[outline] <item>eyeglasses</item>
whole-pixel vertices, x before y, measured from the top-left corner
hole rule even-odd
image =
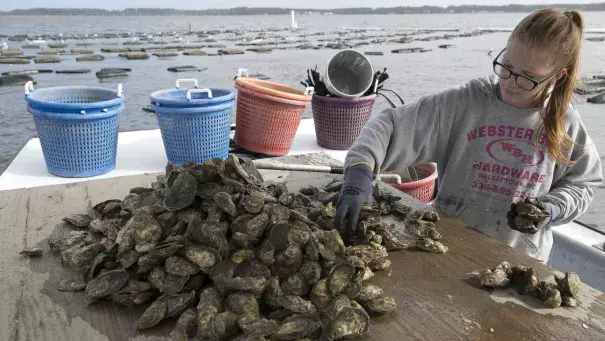
[[[523,89],[527,91],[531,91],[535,89],[538,85],[542,83],[557,73],[564,69],[564,68],[559,69],[553,72],[539,81],[519,74],[514,72],[504,65],[497,61],[506,49],[505,47],[498,55],[493,61],[493,69],[495,74],[499,77],[503,79],[508,79],[512,76],[515,76],[515,82],[518,87]]]

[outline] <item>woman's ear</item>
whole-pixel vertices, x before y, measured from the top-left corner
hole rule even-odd
[[[563,80],[561,79],[565,80],[567,76],[567,68],[565,68],[558,72],[556,76],[557,80],[558,81]]]

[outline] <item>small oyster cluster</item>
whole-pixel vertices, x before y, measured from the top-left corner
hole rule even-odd
[[[556,284],[540,281],[535,270],[524,266],[513,266],[508,262],[504,261],[494,269],[484,269],[478,273],[478,277],[482,286],[487,287],[504,289],[512,287],[521,295],[528,294],[532,294],[547,306],[553,308],[561,306],[568,307],[573,307],[577,306],[576,298],[579,294],[581,282],[579,276],[574,272],[567,272],[563,278],[555,276]]]
[[[149,304],[135,325],[138,330],[154,327],[166,319],[177,318],[171,340],[185,340],[195,335],[204,340],[282,340],[313,339],[338,340],[365,334],[369,329],[370,315],[388,313],[396,307],[395,298],[384,296],[382,289],[368,282],[375,272],[389,268],[388,251],[410,247],[393,235],[393,227],[379,221],[380,214],[396,214],[412,222],[410,230],[421,238],[417,246],[430,251],[443,252],[446,248],[434,241],[440,235],[426,219],[435,221],[440,218],[434,213],[417,212],[397,203],[398,198],[376,190],[375,207],[365,207],[360,221],[364,234],[346,244],[338,231],[334,229],[335,203],[341,183],[335,180],[323,188],[307,187],[293,194],[282,184],[265,184],[251,160],[231,156],[225,160],[213,159],[200,164],[189,163],[179,167],[169,164],[166,170],[149,188],[134,187],[123,200],[108,200],[97,204],[89,214],[76,214],[63,218],[75,228],[66,239],[48,240],[52,250],[59,253],[63,263],[79,271],[79,278],[61,280],[57,290],[72,291],[85,290],[85,302],[90,305],[100,300],[109,300],[127,307]]]

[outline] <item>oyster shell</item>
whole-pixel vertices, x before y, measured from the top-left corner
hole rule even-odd
[[[333,267],[329,274],[328,282],[328,286],[330,293],[334,296],[340,295],[349,284],[352,278],[356,271],[356,267],[349,262],[343,261]]]
[[[542,301],[546,306],[553,308],[559,307],[562,303],[562,298],[560,293],[555,284],[545,282],[541,282],[536,291],[536,297]]]
[[[235,314],[229,311],[226,311],[215,315],[211,320],[208,327],[207,332],[207,338],[211,340],[227,340],[238,335],[240,331],[238,323],[238,315]]]
[[[317,311],[315,307],[311,302],[304,299],[298,296],[288,296],[284,295],[277,298],[276,299],[280,306],[295,313],[311,315],[312,316],[317,314]]]
[[[407,221],[406,225],[405,230],[408,234],[419,237],[428,238],[435,240],[441,239],[441,235],[436,229],[436,225],[433,223],[420,220]]]
[[[169,188],[163,201],[164,205],[168,211],[175,211],[186,208],[194,201],[197,188],[197,183],[194,177],[188,172],[182,172],[177,175],[177,177]]]
[[[249,336],[264,337],[273,334],[279,330],[280,326],[279,322],[274,320],[266,319],[253,315],[244,315],[239,318],[238,323],[239,327],[245,334]]]
[[[254,316],[258,318],[260,316],[259,309],[259,305],[257,300],[255,296],[249,293],[236,292],[229,295],[226,300],[226,306],[228,310],[238,315],[250,315]]]
[[[578,296],[580,290],[581,282],[579,276],[574,272],[566,272],[565,276],[562,278],[555,276],[555,280],[561,295],[565,296],[576,297]]]
[[[394,297],[378,297],[370,300],[366,302],[368,309],[375,313],[384,314],[388,313],[396,308],[396,303]]]
[[[197,324],[197,311],[194,309],[188,309],[180,315],[173,330],[170,335],[170,341],[187,341],[189,338],[189,334],[193,334],[196,332]]]
[[[369,330],[369,316],[363,308],[357,307],[345,307],[340,312],[337,317],[331,321],[327,334],[327,340],[337,340],[355,337],[359,336],[365,333]]]
[[[539,286],[539,279],[537,274],[534,269],[529,269],[522,267],[511,267],[511,274],[510,278],[511,282],[519,294],[525,294],[530,292],[534,292]]]
[[[171,256],[166,260],[165,265],[166,272],[173,275],[180,276],[189,276],[194,275],[200,272],[200,268],[195,264],[181,257],[177,256]]]
[[[221,209],[223,211],[231,216],[235,216],[237,210],[235,204],[232,199],[230,195],[224,192],[219,192],[215,194],[213,198],[217,207]]]
[[[196,265],[205,273],[209,273],[212,267],[222,261],[222,259],[218,251],[210,247],[198,246],[191,246],[186,249],[185,253],[185,257],[191,262]]]
[[[481,286],[483,286],[495,288],[499,288],[507,286],[510,282],[508,277],[505,271],[497,267],[494,271],[487,269],[481,272],[480,280]]]
[[[248,213],[254,214],[258,214],[263,209],[264,205],[264,198],[259,192],[255,191],[246,197],[242,203],[242,205]]]
[[[113,270],[105,272],[87,283],[86,288],[86,302],[90,304],[95,302],[97,300],[103,298],[119,291],[127,283],[129,276],[128,272],[120,269],[118,270]]]
[[[72,214],[63,218],[63,221],[67,222],[78,228],[84,228],[88,226],[93,219],[90,215],[86,214]]]
[[[365,302],[377,298],[383,294],[383,290],[379,287],[375,285],[367,283],[363,283],[361,291],[359,295],[357,296],[356,300],[360,302]]]
[[[321,323],[308,316],[297,314],[284,319],[278,330],[270,337],[271,341],[296,340],[312,334],[321,328]]]
[[[42,256],[43,252],[43,250],[39,248],[25,248],[19,253],[30,257],[37,257]]]
[[[438,253],[445,253],[448,251],[448,247],[437,241],[427,238],[420,238],[416,243],[416,247],[429,252]]]
[[[575,307],[577,306],[577,302],[576,298],[564,295],[563,297],[562,295],[562,301],[561,306],[566,307]]]
[[[168,273],[162,284],[162,291],[167,294],[177,294],[182,291],[190,276],[180,276]]]
[[[135,326],[138,330],[148,329],[160,323],[166,316],[167,306],[166,302],[156,300],[147,308],[143,314],[136,323]]]
[[[309,292],[309,287],[306,281],[304,276],[299,272],[293,275],[288,277],[283,281],[281,282],[282,290],[285,295],[300,296],[306,296]]]
[[[318,262],[310,260],[304,260],[299,270],[300,274],[304,277],[306,284],[311,285],[315,285],[321,278],[321,272],[322,270],[320,265]]]
[[[79,279],[64,279],[60,280],[57,286],[57,290],[62,291],[80,291],[85,289],[87,285],[87,283]]]

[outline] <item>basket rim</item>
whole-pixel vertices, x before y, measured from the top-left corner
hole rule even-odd
[[[293,87],[274,82],[263,80],[244,77],[236,77],[235,83],[241,87],[244,87],[252,91],[271,96],[292,100],[309,102],[313,99],[311,95],[304,95],[304,91]]]
[[[367,96],[355,98],[349,98],[331,97],[321,96],[314,94],[312,99],[313,101],[322,102],[330,102],[335,103],[350,104],[364,102],[372,102],[376,100],[377,96],[376,94],[372,94]]]
[[[29,94],[25,94],[25,100],[33,106],[41,108],[55,109],[78,110],[96,109],[114,107],[123,103],[124,97],[123,96],[118,96],[118,91],[111,89],[99,87],[85,86],[58,86],[54,87],[40,88],[31,90]],[[44,101],[37,99],[36,95],[50,92],[65,91],[67,90],[71,91],[76,90],[90,90],[103,91],[115,96],[115,98],[104,101],[85,103],[64,103]]]
[[[307,101],[300,101],[283,98],[269,95],[268,94],[260,93],[242,86],[235,84],[235,88],[244,93],[254,96],[269,100],[279,102],[279,103],[306,107],[309,102]]]
[[[413,166],[420,168],[430,175],[422,179],[415,181],[407,182],[399,184],[393,184],[399,189],[413,189],[425,186],[430,185],[435,182],[438,176],[437,168],[437,164],[432,162],[424,163]]]
[[[159,98],[158,95],[162,93],[174,91],[182,91],[185,93],[191,89],[201,89],[204,87],[198,87],[196,88],[177,88],[157,90],[150,94],[150,102],[158,103],[166,106],[189,107],[193,107],[217,105],[223,102],[232,101],[235,97],[235,93],[233,90],[221,88],[207,88],[214,92],[223,91],[229,94],[211,98],[195,99],[188,100],[186,99],[171,99]]]
[[[156,115],[168,115],[173,114],[192,115],[223,111],[229,109],[233,107],[233,101],[223,103],[216,105],[204,107],[172,107],[158,106],[151,102],[149,106],[153,111],[154,110]]]
[[[42,110],[35,108],[30,105],[27,106],[27,111],[32,115],[54,120],[74,120],[89,121],[94,120],[101,119],[118,115],[122,112],[125,106],[122,102],[119,106],[115,106],[109,110],[105,112],[101,111],[90,113],[59,113]]]

